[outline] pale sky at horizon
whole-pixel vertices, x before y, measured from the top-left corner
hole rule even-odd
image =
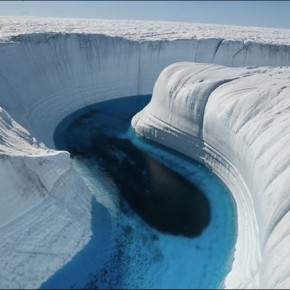
[[[0,16],[34,16],[57,17],[89,18],[98,19],[120,19],[143,20],[176,21],[184,22],[207,23],[237,25],[258,26],[290,29],[290,1],[0,1]]]

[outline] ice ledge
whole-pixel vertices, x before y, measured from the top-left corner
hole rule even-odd
[[[290,201],[289,193],[290,155],[289,145],[290,139],[289,123],[290,117],[290,89],[289,82],[290,68],[229,68],[215,65],[186,63],[177,63],[166,68],[160,75],[155,85],[151,103],[133,118],[132,125],[136,132],[143,136],[179,151],[203,163],[214,171],[230,189],[237,203],[238,215],[238,235],[235,256],[232,269],[226,278],[225,285],[229,288],[246,288],[250,287],[273,288],[282,288],[289,287],[290,267],[290,251],[285,247],[290,241],[289,231],[290,225],[287,219],[289,215]]]

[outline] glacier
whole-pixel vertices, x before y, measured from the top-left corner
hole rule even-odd
[[[231,190],[238,207],[238,237],[233,265],[225,281],[228,288],[247,287],[286,288],[290,285],[288,250],[289,238],[289,203],[287,177],[289,173],[289,156],[287,146],[289,142],[289,102],[287,96],[289,92],[290,30],[198,24],[134,21],[119,21],[14,17],[0,17],[0,208],[0,267],[0,288],[37,288],[73,258],[89,241],[92,235],[92,191],[87,181],[82,179],[70,158],[69,152],[55,150],[53,134],[60,121],[73,112],[94,103],[119,97],[151,94],[154,86],[153,102],[134,118],[132,124],[137,133],[173,148],[205,164],[213,170]],[[98,202],[97,211],[107,220],[107,214],[102,203]]]

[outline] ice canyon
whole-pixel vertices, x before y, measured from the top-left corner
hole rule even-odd
[[[56,150],[53,137],[56,127],[65,117],[78,110],[99,102],[124,96],[153,95],[150,103],[132,119],[132,126],[137,134],[173,149],[203,164],[215,173],[229,188],[237,206],[238,231],[232,266],[224,281],[225,288],[290,288],[289,216],[290,200],[288,178],[290,174],[289,124],[290,110],[290,30],[196,24],[155,22],[58,19],[19,17],[1,17],[0,22],[0,262],[0,288],[38,288],[65,265],[87,245],[92,237],[92,211],[101,219],[93,226],[100,235],[93,238],[98,246],[95,254],[100,256],[100,266],[106,259],[106,249],[109,245],[109,233],[103,228],[112,226],[111,216],[105,199],[92,203],[91,183],[82,179],[67,151]]]

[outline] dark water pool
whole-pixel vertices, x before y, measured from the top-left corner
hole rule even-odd
[[[118,205],[119,211],[117,219],[119,233],[117,239],[121,237],[125,241],[122,245],[122,257],[126,257],[126,262],[118,260],[114,254],[111,262],[107,263],[103,270],[77,283],[78,287],[122,288],[139,287],[175,288],[218,287],[230,265],[230,259],[235,238],[234,204],[225,187],[204,167],[173,152],[140,139],[136,142],[132,142],[132,132],[129,127],[132,116],[142,109],[149,101],[151,96],[136,96],[107,101],[90,106],[75,113],[62,121],[55,132],[55,143],[57,148],[68,150],[74,159],[80,160],[93,171],[98,168],[106,178],[103,180],[110,180],[116,188],[115,194],[108,193],[108,199],[114,200],[117,193],[119,201]],[[45,283],[46,287],[53,286],[55,281],[61,280],[61,275],[57,275],[57,280],[51,279],[51,283]],[[135,246],[142,240],[143,249]],[[126,265],[125,274],[118,268]],[[74,282],[68,281],[65,287],[71,286]],[[140,142],[146,146],[135,146]],[[120,270],[123,274],[119,277]],[[107,275],[111,272],[116,274]],[[135,268],[139,264],[139,269]]]

